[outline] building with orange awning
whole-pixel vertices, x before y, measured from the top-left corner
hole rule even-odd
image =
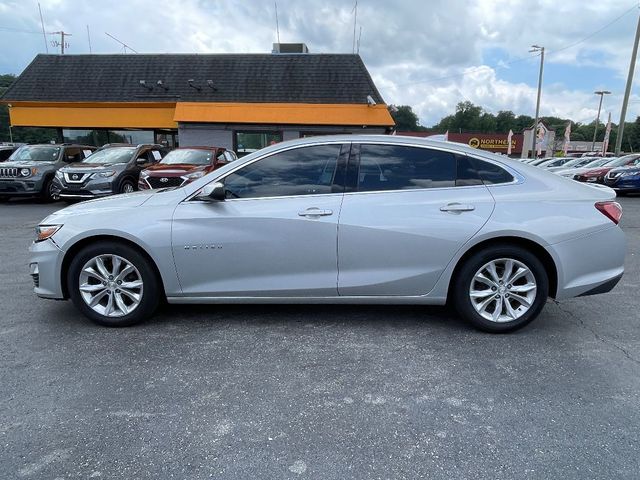
[[[11,127],[47,127],[56,129],[59,141],[100,145],[113,142],[144,143],[163,143],[169,146],[215,145],[235,150],[240,156],[272,143],[304,136],[343,133],[389,133],[395,125],[386,105],[358,54],[310,54],[302,43],[282,48],[274,44],[274,52],[286,51],[299,53],[248,54],[151,54],[37,55],[0,100],[9,107]]]

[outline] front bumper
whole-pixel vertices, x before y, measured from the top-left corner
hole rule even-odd
[[[60,198],[77,199],[88,199],[113,195],[114,193],[113,183],[104,179],[91,179],[85,182],[77,184],[68,184],[58,178],[54,180],[54,188],[58,193]]]
[[[548,247],[558,268],[558,286],[556,299],[561,300],[577,296],[603,293],[612,289],[623,274],[626,249],[626,241],[623,231],[617,226],[612,225],[611,227],[582,237],[555,244]]]
[[[51,239],[40,242],[33,242],[29,249],[30,254],[29,269],[34,282],[34,291],[39,297],[53,299],[64,299],[61,281],[61,270],[64,253]]]
[[[27,178],[25,179],[0,179],[0,196],[31,196],[39,194],[41,192],[43,183],[42,179],[31,179]]]

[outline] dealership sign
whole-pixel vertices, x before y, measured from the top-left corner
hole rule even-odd
[[[449,133],[449,141],[466,144],[473,148],[495,152],[507,153],[509,145],[508,134],[461,133]],[[522,148],[523,138],[522,134],[513,134],[511,140],[511,150],[512,154],[521,152]]]

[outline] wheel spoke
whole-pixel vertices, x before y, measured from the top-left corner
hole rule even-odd
[[[514,283],[515,281],[529,273],[529,270],[525,268],[521,267],[519,267],[513,275],[508,279],[508,283]]]
[[[113,294],[112,294],[108,296],[108,299],[107,304],[105,308],[105,315],[110,316],[113,311],[114,307]]]
[[[526,307],[530,307],[532,303],[528,298],[514,293],[513,292],[510,296],[520,303]]]
[[[526,283],[528,284],[520,285],[516,285],[512,286],[509,290],[510,292],[525,293],[529,292],[537,288],[535,284],[533,283]]]
[[[98,292],[107,288],[101,283],[99,284],[83,284],[79,287],[81,291],[91,293]]]
[[[485,312],[487,307],[494,299],[493,297],[490,297],[477,304],[476,308],[480,313]]]
[[[493,322],[494,321],[499,321],[501,314],[502,316],[503,305],[503,301],[502,297],[498,297],[496,300],[496,304],[495,309],[492,315]]]
[[[517,313],[513,308],[513,307],[510,302],[509,299],[505,299],[504,303],[506,308],[506,312],[508,316],[512,319],[516,319],[517,317]]]
[[[83,268],[83,272],[103,282],[107,280],[108,279],[101,274],[102,273],[97,272],[94,268],[90,267]]]
[[[105,289],[94,296],[92,296],[90,301],[89,302],[89,306],[93,308],[94,307],[99,304],[99,303],[105,295],[107,295],[108,290]]]
[[[488,278],[481,272],[480,272],[475,275],[474,279],[476,280],[492,287],[497,287],[497,286],[496,282]]]
[[[502,280],[505,284],[509,282],[508,281],[512,273],[514,265],[514,263],[511,259],[507,259],[504,264],[504,269],[502,277]]]
[[[137,303],[140,301],[141,295],[137,293],[128,291],[127,289],[123,289],[122,288],[121,293],[125,295]]]
[[[122,263],[120,258],[116,256],[112,256],[112,267],[113,265],[112,271],[112,275],[115,277],[119,274],[121,266],[121,262]]]
[[[488,289],[490,290],[484,290],[478,291],[480,290],[475,290],[470,293],[471,298],[477,298],[479,299],[494,295],[495,291]]]
[[[104,278],[108,278],[111,274],[110,273],[107,269],[102,258],[100,257],[96,257],[95,262],[97,268],[100,273]]]
[[[113,296],[115,297],[115,301],[118,308],[122,313],[126,315],[129,311],[129,310],[122,298],[121,294],[116,292]]]
[[[128,264],[127,265],[120,273],[116,278],[116,280],[122,280],[127,277],[130,273],[134,272],[135,268],[132,265]]]
[[[486,268],[490,275],[492,280],[497,284],[500,280],[500,278],[496,270],[496,267],[495,262],[490,262],[486,267]]]
[[[120,286],[120,288],[125,289],[129,289],[127,290],[141,288],[143,284],[144,283],[140,280],[135,280],[137,281],[127,282],[123,282]]]

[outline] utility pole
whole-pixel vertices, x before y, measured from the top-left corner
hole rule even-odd
[[[593,138],[591,152],[595,152],[595,146],[596,138],[598,127],[601,108],[603,100],[603,96],[607,94],[611,94],[611,92],[609,91],[596,91],[593,93],[600,96],[599,105],[595,122],[595,125]]]
[[[540,52],[540,66],[538,84],[537,97],[535,117],[535,121],[533,129],[532,146],[532,158],[535,158],[536,154],[536,146],[540,104],[543,73],[544,58],[544,54],[545,48],[537,45],[532,45],[532,50],[528,51],[531,53],[536,52]]]
[[[630,64],[623,102],[621,111],[621,115],[616,140],[615,151],[615,155],[619,156],[621,152],[622,140],[624,129],[624,125],[629,98],[632,84],[636,61],[638,46],[640,39],[640,16],[639,14],[634,44]]]
[[[72,36],[72,34],[64,32],[65,31],[59,31],[57,32],[50,32],[53,34],[58,34],[62,37],[61,38],[59,42],[55,41],[56,42],[52,42],[55,47],[60,46],[61,50],[61,55],[65,55],[65,48],[68,48],[68,44],[65,43],[65,37],[68,36]]]

